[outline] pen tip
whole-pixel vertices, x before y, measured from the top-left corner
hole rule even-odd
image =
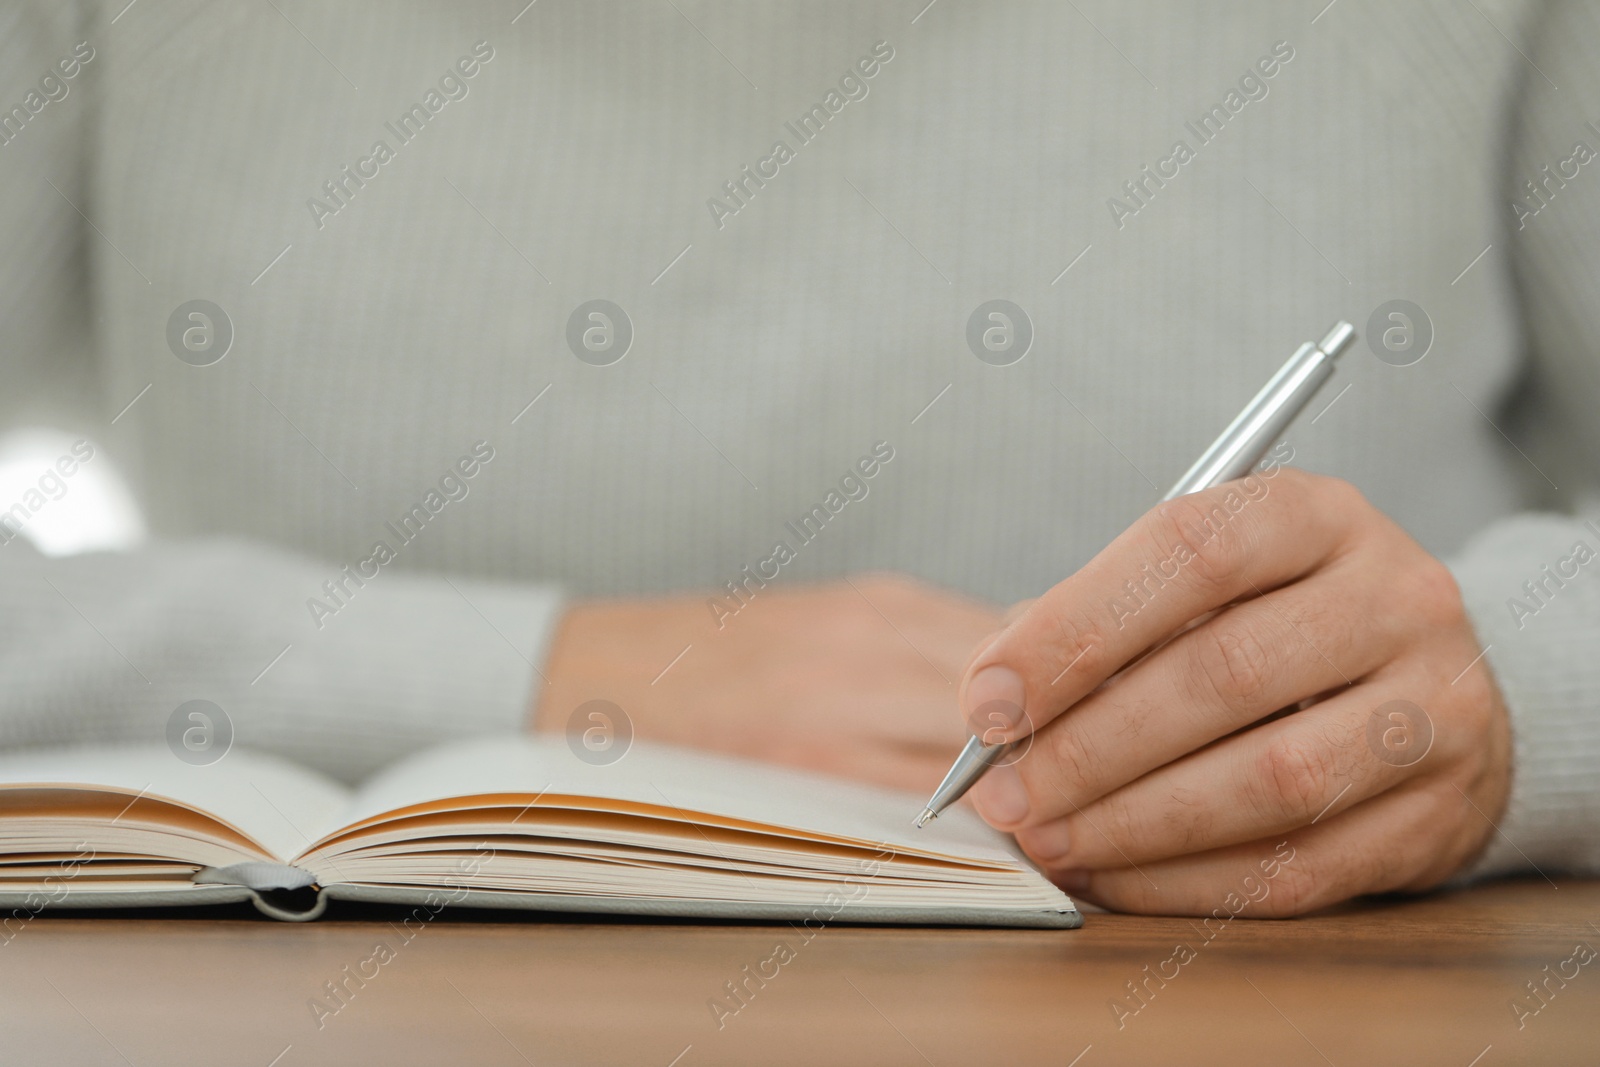
[[[928,822],[937,817],[937,813],[930,808],[925,808],[916,819],[914,824],[915,828],[921,829]]]

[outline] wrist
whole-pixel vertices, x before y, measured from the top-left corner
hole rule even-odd
[[[544,671],[545,679],[534,694],[528,722],[534,732],[563,733],[574,710],[588,701],[603,699],[618,706],[633,724],[635,732],[670,741],[676,718],[664,704],[673,689],[661,673],[706,627],[702,606],[691,598],[652,601],[580,601],[572,603],[559,621]]]

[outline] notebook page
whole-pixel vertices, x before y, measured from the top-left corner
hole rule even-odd
[[[416,803],[487,793],[569,794],[650,804],[673,814],[674,808],[935,853],[947,857],[1013,863],[1019,858],[1008,838],[963,809],[954,809],[919,832],[911,826],[926,797],[678,747],[637,743],[616,763],[596,767],[576,757],[562,737],[497,737],[471,740],[422,753],[393,765],[358,788],[344,825]]]
[[[0,755],[0,788],[24,783],[107,788],[125,793],[130,800],[139,795],[162,797],[201,811],[227,823],[261,845],[269,853],[286,860],[296,855],[314,838],[334,826],[339,813],[350,804],[350,791],[324,776],[269,755],[234,747],[215,763],[203,767],[184,763],[163,745],[56,747]]]

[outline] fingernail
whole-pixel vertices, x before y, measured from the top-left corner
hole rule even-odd
[[[1043,866],[1052,867],[1060,864],[1070,851],[1070,836],[1066,819],[1060,819],[1029,829],[1023,835],[1019,835],[1019,842],[1027,853]]]
[[[1012,765],[998,765],[991,768],[971,790],[972,799],[980,814],[992,825],[1002,829],[1017,825],[1025,819],[1029,809],[1028,796],[1016,767]]]
[[[1013,739],[1014,730],[1023,723],[1025,694],[1023,680],[1013,669],[1002,665],[992,665],[979,671],[968,684],[965,695],[968,723],[974,735],[981,737],[990,742]],[[991,739],[986,734],[996,735]]]
[[[1064,891],[1070,893],[1085,893],[1089,887],[1091,875],[1088,870],[1068,870],[1053,873],[1051,877],[1055,884]]]

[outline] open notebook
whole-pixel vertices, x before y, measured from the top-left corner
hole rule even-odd
[[[1007,838],[958,808],[919,832],[910,825],[924,798],[676,748],[636,745],[617,763],[595,766],[578,759],[562,739],[493,738],[455,744],[403,760],[353,790],[275,757],[235,748],[209,767],[187,765],[162,746],[35,751],[0,758],[0,918],[16,909],[182,905],[252,900],[265,913],[281,919],[315,919],[331,899],[420,905],[435,911],[443,905],[718,918],[1072,927],[1082,922],[1072,902],[1021,858]]]

